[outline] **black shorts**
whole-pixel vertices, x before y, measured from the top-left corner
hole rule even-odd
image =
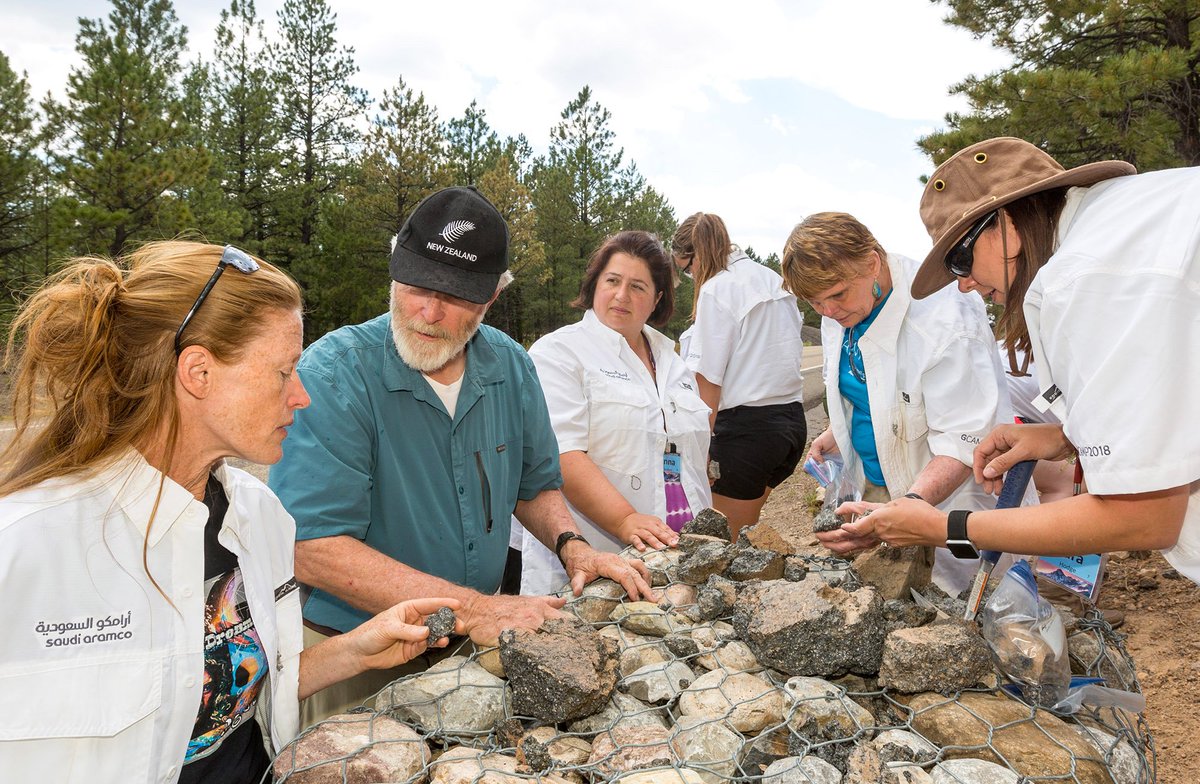
[[[712,487],[712,493],[739,500],[752,500],[761,497],[768,487],[774,488],[792,475],[803,456],[807,438],[807,426],[802,402],[763,406],[742,406],[720,411],[716,417],[709,455],[719,464],[720,477]]]

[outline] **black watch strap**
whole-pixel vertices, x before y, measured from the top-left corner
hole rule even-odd
[[[555,546],[555,555],[565,567],[561,554],[561,552],[566,543],[573,540],[578,540],[587,544],[587,540],[583,536],[578,533],[570,531],[566,531],[558,535]]]
[[[903,497],[917,500],[924,501],[925,499],[917,493],[913,492],[905,493]]]
[[[946,546],[953,556],[960,559],[972,559],[980,557],[977,549],[969,538],[967,532],[967,520],[971,512],[966,510],[953,510],[948,514],[947,529],[947,537]]]

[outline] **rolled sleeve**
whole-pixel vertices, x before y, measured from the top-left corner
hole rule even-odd
[[[1051,336],[1056,381],[1066,392],[1068,400],[1065,434],[1078,451],[1091,492],[1113,494],[1146,492],[1190,484],[1200,478],[1200,451],[1196,445],[1195,391],[1200,385],[1200,363],[1195,359],[1200,337],[1200,295],[1180,281],[1164,275],[1140,275],[1136,279],[1122,275],[1091,274],[1080,277],[1073,286],[1048,299],[1044,311],[1053,312],[1056,329]]]
[[[688,368],[711,383],[719,386],[723,384],[726,370],[738,339],[740,321],[713,296],[707,296],[702,291],[694,330],[693,343],[699,346],[699,356],[693,360],[690,355],[687,360]]]
[[[301,366],[299,373],[312,402],[308,408],[299,410],[285,440],[282,460],[270,469],[268,483],[297,522],[297,540],[346,535],[361,540],[365,538],[371,519],[372,458],[373,454],[370,411],[345,395],[332,378],[315,369]]]

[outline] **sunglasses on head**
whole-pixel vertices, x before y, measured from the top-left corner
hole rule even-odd
[[[207,282],[175,333],[174,347],[177,357],[182,351],[182,335],[192,319],[207,297],[226,267],[232,266],[243,274],[250,274],[259,270],[259,264],[245,252],[231,245],[226,245],[215,270]]]
[[[951,274],[957,277],[966,277],[971,274],[974,258],[974,246],[981,235],[996,219],[999,211],[992,211],[976,222],[960,241],[955,244],[946,254],[944,259],[946,267]]]

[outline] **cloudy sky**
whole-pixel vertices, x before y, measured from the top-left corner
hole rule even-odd
[[[619,0],[586,3],[527,0],[381,3],[374,0],[328,0],[338,16],[338,41],[354,48],[360,71],[356,83],[377,98],[401,76],[449,120],[476,99],[501,136],[524,132],[540,153],[561,111],[585,83],[610,112],[618,143],[656,188],[667,195],[680,218],[701,209],[724,217],[735,242],[763,253],[778,252],[791,227],[809,212],[847,210],[865,222],[888,249],[920,258],[930,245],[917,214],[921,175],[931,172],[931,163],[915,149],[915,139],[942,124],[944,113],[964,107],[947,89],[968,74],[992,71],[1006,64],[1003,54],[940,21],[946,10],[926,0],[742,0],[738,2]],[[0,0],[0,47],[16,70],[27,72],[35,96],[61,91],[70,68],[79,61],[73,49],[78,17],[105,17],[111,7],[100,0]],[[207,52],[224,0],[176,0],[176,13],[188,29],[191,51]],[[258,11],[271,37],[282,0],[258,0]]]

